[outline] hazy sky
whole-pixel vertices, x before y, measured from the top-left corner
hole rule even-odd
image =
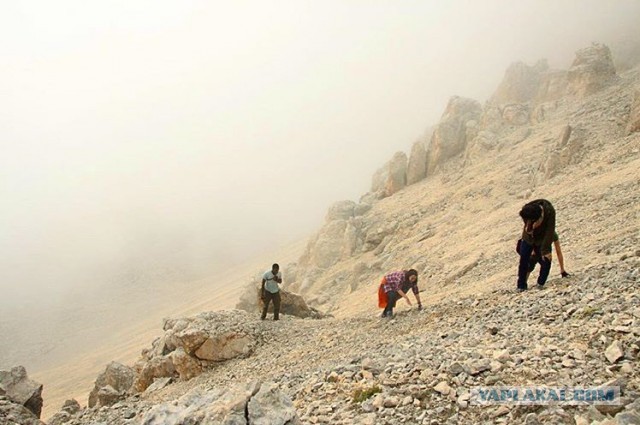
[[[113,0],[104,2],[25,0],[3,3],[0,21],[0,289],[3,301],[19,299],[36,288],[39,298],[75,285],[95,282],[95,272],[106,274],[139,260],[169,264],[225,264],[309,234],[318,228],[330,203],[342,199],[357,199],[369,189],[371,174],[398,150],[407,151],[428,125],[436,123],[451,94],[487,100],[511,61],[548,58],[552,66],[567,68],[576,49],[597,41],[609,41],[630,32],[640,19],[640,1],[399,1],[213,1]]]

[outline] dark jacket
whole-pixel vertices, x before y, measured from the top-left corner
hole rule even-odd
[[[522,239],[528,243],[540,247],[542,255],[550,254],[554,237],[556,216],[554,208],[550,202],[544,199],[540,199],[529,202],[527,205],[534,204],[542,207],[544,216],[541,225],[530,234],[523,230]]]

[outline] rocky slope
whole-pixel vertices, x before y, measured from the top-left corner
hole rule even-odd
[[[241,314],[225,321],[218,316],[210,323],[232,322],[237,326],[250,326],[259,340],[252,355],[231,360],[195,377],[126,398],[109,407],[89,408],[64,417],[65,421],[51,420],[49,424],[181,424],[208,417],[211,423],[287,423],[376,424],[419,423],[429,424],[484,423],[637,423],[640,418],[640,384],[637,367],[640,350],[640,296],[637,290],[640,279],[640,251],[605,264],[584,269],[575,278],[551,280],[545,290],[533,290],[516,296],[511,289],[494,289],[480,296],[468,296],[435,304],[422,311],[402,309],[392,321],[367,312],[343,319],[302,320],[289,317],[279,322],[257,321],[255,317]],[[608,384],[622,387],[622,405],[594,407],[494,406],[482,407],[469,404],[469,390],[475,386],[504,385],[597,386]],[[242,411],[257,396],[254,406],[261,403],[262,413],[247,421]],[[264,389],[272,395],[269,402],[260,401],[264,395],[251,386]],[[261,415],[270,418],[268,422],[261,421]]]
[[[150,345],[135,366],[112,363],[98,378],[87,408],[79,408],[71,401],[47,423],[51,424],[332,423],[352,424],[443,423],[558,423],[577,424],[640,423],[638,357],[640,350],[640,315],[638,289],[640,258],[640,131],[640,68],[618,73],[607,47],[595,45],[578,52],[570,70],[550,70],[545,62],[511,65],[493,97],[485,104],[459,97],[451,98],[439,123],[414,145],[409,156],[399,152],[373,177],[372,190],[358,202],[342,201],[329,208],[325,225],[313,236],[300,260],[283,268],[287,289],[304,294],[309,305],[335,316],[318,320],[286,317],[279,322],[259,321],[255,312],[206,312],[196,316],[164,321],[164,334]],[[551,279],[546,290],[515,294],[515,244],[522,227],[517,212],[527,200],[541,197],[551,200],[557,211],[557,226],[571,279]],[[471,406],[470,389],[482,385],[598,386],[608,384],[622,388],[621,406],[528,406]],[[412,267],[419,271],[425,311],[400,308],[394,320],[378,318],[375,295],[380,277],[387,271]],[[0,392],[0,418],[14,424],[19,406]],[[249,283],[246,301],[255,296],[256,281]]]

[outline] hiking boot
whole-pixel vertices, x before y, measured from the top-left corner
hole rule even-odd
[[[537,287],[538,290],[542,290],[546,288],[545,287],[544,284],[538,284]]]
[[[517,288],[516,292],[517,291],[519,293],[521,293],[527,290],[527,288]]]

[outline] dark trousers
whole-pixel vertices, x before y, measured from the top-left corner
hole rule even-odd
[[[263,301],[264,305],[261,317],[262,321],[265,319],[267,314],[270,302],[273,301],[274,320],[279,320],[279,314],[280,310],[281,298],[280,292],[272,293],[264,289],[263,296]]]
[[[389,291],[388,293],[387,291],[388,302],[387,300],[387,305],[383,311],[382,317],[383,316],[384,317],[393,315],[393,309],[399,297],[399,294],[395,291]]]
[[[551,260],[542,256],[540,246],[532,245],[523,240],[519,244],[519,252],[520,258],[518,270],[518,274],[517,289],[528,289],[527,282],[528,274],[535,269],[536,262],[540,264],[540,271],[537,282],[541,286],[545,284],[550,272],[551,264]],[[532,258],[532,253],[534,254]]]

